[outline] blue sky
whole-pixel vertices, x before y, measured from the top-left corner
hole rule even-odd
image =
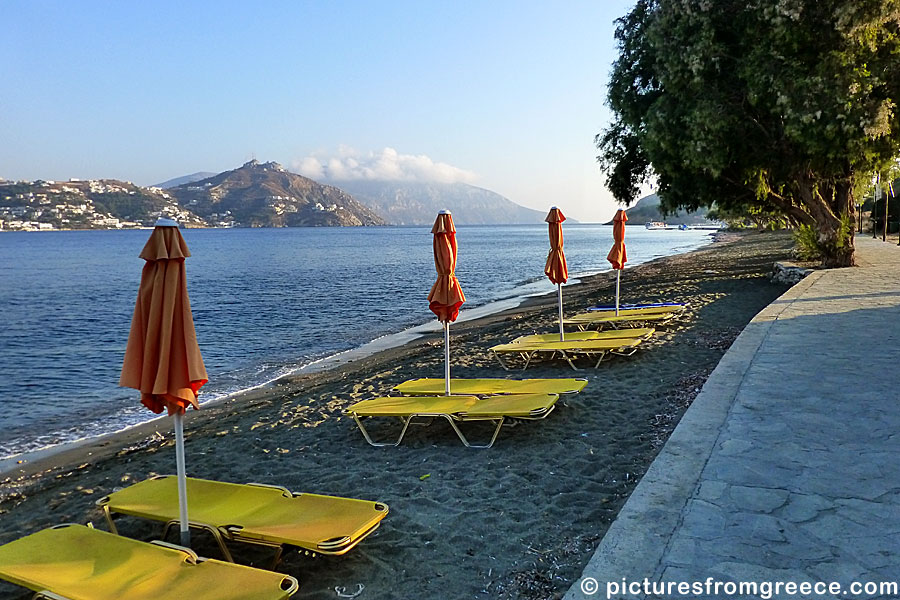
[[[557,204],[570,216],[585,221],[607,220],[616,208],[594,157],[593,137],[610,118],[604,103],[606,82],[615,53],[613,20],[629,11],[631,0],[395,2],[93,2],[0,0],[0,19],[5,25],[0,42],[0,178],[17,179],[117,178],[147,185],[197,171],[224,171],[253,158],[276,161],[296,172],[464,181],[496,191],[525,206],[541,209]]]

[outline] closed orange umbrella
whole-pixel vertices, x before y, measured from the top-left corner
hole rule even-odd
[[[457,258],[457,249],[456,232],[450,211],[441,211],[438,215],[432,229],[435,266],[438,276],[428,295],[429,308],[444,325],[445,339],[445,393],[450,396],[449,328],[449,324],[457,319],[460,307],[465,301],[465,297],[455,273]]]
[[[174,220],[160,219],[140,255],[145,261],[121,373],[119,385],[138,389],[141,393],[141,402],[156,414],[165,411],[174,416],[182,541],[185,546],[189,543],[186,497],[186,477],[184,465],[183,416],[187,407],[199,408],[197,401],[198,390],[209,380],[197,341],[186,284],[185,259],[191,254]]]
[[[564,341],[562,298],[561,285],[567,281],[568,275],[567,265],[563,247],[563,239],[562,224],[566,219],[561,210],[553,206],[545,220],[549,225],[550,249],[545,266],[545,273],[553,284],[557,284],[558,290],[559,317],[560,341]]]
[[[612,266],[617,271],[616,292],[616,315],[619,315],[620,287],[620,276],[625,264],[627,260],[626,250],[624,241],[625,233],[625,224],[628,219],[625,210],[619,209],[616,214],[613,221],[613,233],[614,243],[607,257]]]

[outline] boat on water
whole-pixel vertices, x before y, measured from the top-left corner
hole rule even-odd
[[[650,221],[645,224],[646,229],[651,230],[667,229],[667,224],[664,222],[654,221]]]

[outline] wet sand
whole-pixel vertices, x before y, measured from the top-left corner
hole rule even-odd
[[[237,482],[255,481],[286,486],[291,490],[381,500],[391,507],[380,529],[344,557],[304,557],[290,552],[278,569],[301,579],[299,599],[337,598],[336,587],[363,599],[414,598],[552,598],[560,596],[578,576],[614,516],[722,355],[748,321],[786,289],[767,282],[773,261],[786,259],[791,242],[786,233],[751,234],[624,271],[622,278],[623,302],[686,302],[691,306],[686,318],[661,330],[654,340],[632,357],[616,357],[595,370],[586,362],[577,374],[563,361],[541,362],[522,372],[505,372],[486,349],[521,334],[556,331],[556,295],[532,299],[516,309],[451,327],[453,377],[587,377],[590,383],[580,395],[561,398],[558,409],[545,420],[505,426],[492,450],[463,448],[446,422],[412,428],[400,448],[374,448],[367,445],[352,420],[340,412],[354,401],[387,393],[392,386],[414,377],[443,377],[442,336],[436,334],[324,372],[285,378],[270,386],[188,415],[186,426],[188,475]],[[101,529],[107,526],[93,502],[115,489],[175,469],[171,421],[165,419],[17,466],[0,484],[0,543],[60,522],[92,522]],[[600,274],[563,289],[566,314],[614,301],[614,274]],[[158,524],[120,517],[120,533],[141,539],[156,539],[162,530]],[[238,562],[265,565],[269,555],[240,545],[233,548]],[[194,547],[201,555],[219,557],[213,541],[196,534]],[[22,589],[0,584],[0,598],[29,597]],[[489,434],[488,426],[469,432]]]

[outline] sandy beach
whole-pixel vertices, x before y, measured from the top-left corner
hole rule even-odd
[[[278,570],[300,579],[299,599],[337,598],[341,592],[362,599],[415,598],[557,598],[576,580],[612,520],[722,355],[752,317],[786,290],[767,281],[774,261],[787,259],[791,236],[781,233],[733,235],[700,250],[647,263],[625,271],[621,279],[624,302],[684,302],[691,306],[685,319],[660,329],[655,339],[630,358],[616,357],[595,370],[586,362],[577,374],[563,361],[544,361],[518,372],[505,372],[487,349],[521,334],[556,331],[556,295],[532,299],[516,309],[452,326],[451,354],[454,377],[586,377],[590,382],[582,393],[561,399],[558,409],[545,420],[505,426],[492,450],[465,449],[445,422],[412,428],[400,448],[374,448],[367,445],[352,420],[340,412],[352,402],[382,394],[409,378],[443,376],[442,338],[436,334],[327,371],[288,378],[229,401],[188,414],[186,425],[188,475],[225,481],[270,483],[298,491],[380,500],[390,505],[390,513],[376,532],[346,556],[309,558],[288,552]],[[165,419],[18,466],[0,481],[0,544],[60,522],[90,522],[105,530],[106,524],[93,503],[109,492],[154,475],[176,470],[170,419]],[[615,275],[605,273],[564,288],[565,313],[614,301]],[[118,522],[122,534],[144,540],[157,539],[160,525],[122,517]],[[269,555],[243,546],[232,548],[239,563],[265,565]],[[213,541],[197,534],[194,547],[202,556],[220,557]],[[24,590],[0,583],[0,598],[28,598]]]

